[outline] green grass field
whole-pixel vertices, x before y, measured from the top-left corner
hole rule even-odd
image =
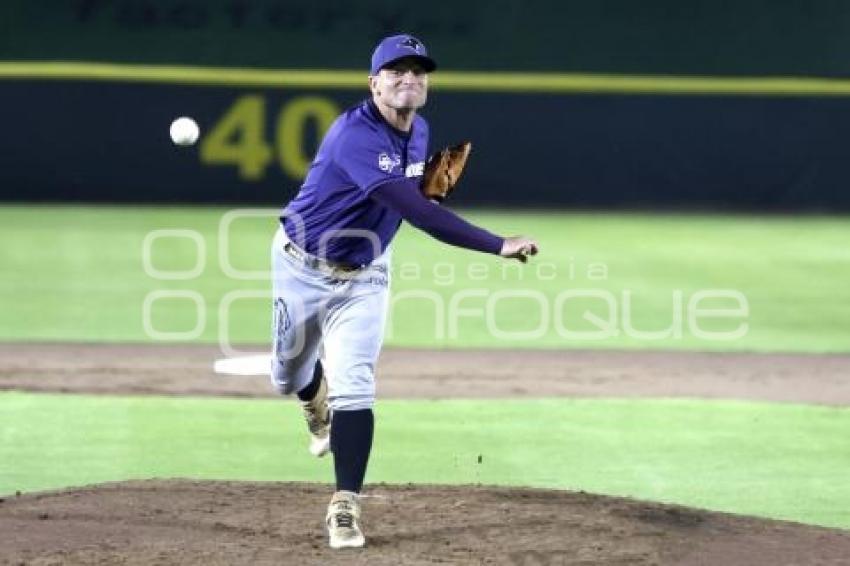
[[[430,299],[398,301],[387,345],[465,348],[584,348],[796,352],[850,352],[850,219],[838,217],[755,217],[745,216],[476,212],[468,217],[500,233],[525,233],[539,237],[542,252],[529,267],[452,249],[404,228],[396,242],[393,290],[396,296],[425,295]],[[846,481],[850,412],[847,408],[689,400],[548,400],[532,401],[380,401],[377,412],[379,426],[368,481],[508,484],[570,488],[850,528],[850,485]],[[268,279],[250,272],[267,270],[273,223],[271,216],[236,219],[230,226],[227,251],[217,236],[225,209],[1,206],[0,341],[151,342],[143,321],[143,305],[152,292],[179,291],[184,298],[159,299],[150,305],[149,326],[162,333],[185,333],[198,326],[196,341],[268,342]],[[331,481],[330,463],[309,457],[295,405],[277,400],[96,397],[8,392],[0,394],[0,494],[131,478],[174,476],[231,479]],[[731,340],[701,338],[688,323],[688,303],[698,292],[714,289],[733,290],[745,298],[748,314],[702,321],[700,329],[720,332],[747,323],[747,334]],[[198,266],[197,237],[202,241],[200,275],[187,280],[159,279],[144,272],[143,245],[151,230],[190,230],[183,237],[158,239],[150,247],[150,266],[161,272],[189,271]],[[472,291],[461,307],[482,311],[491,300],[491,325],[529,335],[493,337],[484,314],[459,318],[452,336],[450,303],[462,291]],[[598,339],[566,337],[559,330],[598,331],[583,315],[611,318],[616,335]],[[613,298],[614,312],[598,298],[557,303],[560,295],[581,290]],[[674,328],[681,316],[681,332],[650,338],[634,332]],[[493,301],[501,292],[519,289],[528,295]],[[732,308],[728,300],[714,299],[702,308]],[[195,299],[201,300],[203,324],[199,325]],[[631,317],[625,322],[626,296],[631,298]],[[248,279],[230,277],[234,268]]]
[[[850,352],[850,219],[815,217],[737,217],[682,215],[527,213],[474,213],[468,217],[500,233],[527,233],[539,238],[543,253],[529,266],[447,247],[405,226],[394,247],[393,290],[397,298],[387,345],[426,347],[613,348],[759,351]],[[143,322],[143,306],[150,293],[172,291],[193,293],[202,308],[191,297],[161,298],[149,304],[149,327],[167,335],[198,330],[196,341],[268,342],[269,278],[235,279],[225,274],[227,265],[245,275],[268,270],[270,238],[275,228],[272,211],[264,218],[241,217],[230,224],[227,251],[219,243],[219,228],[225,209],[2,207],[0,213],[2,278],[0,340],[151,341]],[[697,330],[732,331],[747,323],[746,335],[731,340],[697,336],[689,320],[689,304],[699,292],[728,289],[746,298],[747,316],[699,319]],[[149,248],[150,265],[161,272],[188,272],[202,262],[200,276],[187,280],[162,280],[147,276],[142,260],[146,234],[162,229],[194,231],[204,245],[200,259],[196,242],[187,236],[156,239]],[[724,299],[708,299],[697,305],[703,308],[734,308],[738,304]],[[481,315],[453,317],[452,299],[462,308],[481,311]],[[597,298],[571,298],[558,302],[559,295],[581,291],[596,293]],[[586,311],[607,321],[604,331],[584,318]],[[489,324],[514,336],[496,337],[487,329]],[[660,337],[644,337],[635,332],[664,331]],[[497,294],[520,289],[526,298]],[[626,326],[625,307],[631,310]]]
[[[465,483],[501,484],[564,488],[681,503],[699,507],[850,528],[850,484],[844,480],[850,461],[846,440],[850,435],[850,410],[833,408],[755,403],[682,400],[561,400],[485,401],[381,401],[376,410],[377,433],[369,473],[370,482]],[[3,442],[0,451],[0,493],[143,477],[191,477],[215,479],[332,481],[332,461],[315,459],[306,452],[306,436],[296,404],[275,400],[85,396],[0,393]]]

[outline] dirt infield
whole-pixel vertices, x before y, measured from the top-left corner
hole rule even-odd
[[[8,496],[0,502],[0,564],[354,564],[669,565],[848,565],[850,532],[565,491],[463,486],[367,486],[363,515],[369,547],[359,551],[329,551],[325,546],[321,513],[330,496],[330,486],[303,484],[150,480],[118,483],[64,491]],[[386,349],[379,368],[379,398],[483,398],[567,396],[731,398],[850,406],[850,356],[825,356],[580,352],[444,352]],[[0,389],[105,394],[273,396],[264,377],[217,377],[210,368],[220,352],[214,347],[47,345],[0,345]]]
[[[504,350],[442,351],[405,349],[384,349],[377,372],[378,398],[502,398],[567,396],[574,397],[674,397],[742,399],[850,406],[850,356],[837,356],[579,351],[508,351]],[[0,390],[9,389],[78,393],[200,395],[268,397],[273,395],[267,377],[217,376],[212,369],[213,361],[223,356],[216,346],[84,345],[54,344],[0,344]]]
[[[61,564],[179,564],[211,566],[221,564],[350,564],[391,565],[449,563],[453,564],[578,565],[782,565],[845,564],[850,552],[850,533],[818,528],[563,491],[470,487],[411,486],[407,487],[371,486],[364,499],[364,526],[369,542],[365,550],[333,551],[326,548],[321,512],[330,495],[330,487],[300,484],[175,481],[142,481],[111,484],[90,488],[12,498],[0,504],[0,531],[5,541],[0,555],[6,563]]]

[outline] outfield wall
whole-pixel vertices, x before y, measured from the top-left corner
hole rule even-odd
[[[572,72],[643,74],[760,76],[772,75],[847,76],[850,70],[850,3],[833,0],[641,0],[431,0],[427,4],[386,0],[2,0],[0,7],[0,60],[61,60],[302,69],[367,69],[368,56],[379,37],[401,31],[419,34],[446,68],[461,70]]]
[[[366,62],[377,37],[403,29],[420,34],[441,64],[425,114],[432,126],[432,148],[468,137],[476,147],[456,203],[464,205],[812,210],[850,210],[850,191],[846,191],[847,130],[850,114],[850,3],[744,0],[735,3],[619,0],[579,1],[531,0],[523,2],[473,0],[463,5],[439,1],[423,7],[376,0],[309,2],[305,0],[8,0],[0,4],[0,156],[0,201],[53,201],[281,203],[294,194],[319,140],[334,114],[366,96]],[[176,149],[167,138],[168,123],[180,114],[196,117],[205,133],[197,147]]]
[[[456,204],[505,206],[642,207],[850,210],[845,171],[849,150],[845,140],[850,118],[850,83],[791,82],[772,93],[773,83],[650,81],[630,86],[604,78],[567,78],[544,93],[535,79],[526,76],[514,90],[470,86],[470,74],[436,84],[424,113],[432,125],[432,147],[467,138],[476,146]],[[321,76],[259,74],[250,86],[246,77],[229,84],[187,84],[190,72],[177,70],[173,79],[133,80],[8,79],[0,82],[0,108],[6,110],[0,146],[5,163],[0,178],[0,199],[16,201],[208,202],[279,204],[294,195],[320,136],[340,110],[364,98],[363,76],[329,75],[331,86],[321,86]],[[204,132],[200,144],[178,149],[168,139],[168,125],[174,117],[187,114],[197,118]]]

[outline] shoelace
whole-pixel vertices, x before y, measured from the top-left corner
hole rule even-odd
[[[335,516],[335,520],[338,527],[348,528],[352,528],[354,524],[354,518],[352,514],[348,513],[337,513]]]

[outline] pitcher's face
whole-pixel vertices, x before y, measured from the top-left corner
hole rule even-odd
[[[406,57],[394,62],[380,70],[378,75],[370,77],[370,85],[373,96],[387,106],[397,110],[416,110],[422,107],[427,102],[428,74],[415,57]]]

